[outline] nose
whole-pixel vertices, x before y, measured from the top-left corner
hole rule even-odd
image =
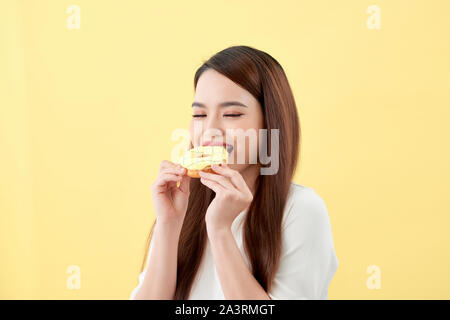
[[[212,114],[205,120],[204,124],[203,133],[204,141],[213,140],[217,140],[219,139],[214,137],[219,137],[223,138],[225,135],[225,128],[223,127],[223,123],[219,117],[218,115]]]

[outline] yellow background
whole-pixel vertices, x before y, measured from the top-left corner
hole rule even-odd
[[[295,93],[302,129],[302,160],[295,177],[296,182],[314,188],[326,202],[331,222],[336,251],[340,264],[329,288],[329,299],[450,299],[450,248],[449,223],[450,155],[449,148],[450,126],[450,1],[432,1],[260,1],[241,0],[173,1],[1,0],[0,9],[0,299],[127,299],[136,285],[146,237],[154,217],[150,188],[162,159],[169,159],[175,142],[170,140],[173,129],[188,128],[191,112],[194,71],[211,55],[231,45],[248,45],[269,52],[283,65]],[[81,7],[81,29],[68,30],[66,7],[75,3]],[[66,286],[68,265],[78,265],[81,269],[81,289],[69,290]],[[377,4],[381,10],[381,30],[367,29],[367,6]],[[371,291],[366,284],[369,265],[378,265],[381,271],[381,289]]]

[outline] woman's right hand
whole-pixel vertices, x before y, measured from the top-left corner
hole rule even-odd
[[[190,177],[186,175],[186,169],[180,165],[166,160],[163,160],[160,165],[159,173],[152,185],[152,196],[154,207],[158,221],[178,223],[182,224],[188,205]],[[176,186],[178,181],[180,181],[180,187]]]

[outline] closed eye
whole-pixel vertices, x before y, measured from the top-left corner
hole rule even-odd
[[[243,115],[241,114],[226,114],[223,116],[228,117],[238,117]],[[196,118],[201,117],[206,117],[206,115],[194,115],[192,116]]]

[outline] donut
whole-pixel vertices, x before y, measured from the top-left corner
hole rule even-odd
[[[186,172],[187,175],[193,178],[200,178],[199,172],[201,171],[213,173],[215,172],[211,169],[211,165],[214,164],[228,163],[228,153],[225,147],[221,146],[198,146],[184,152],[182,156],[178,162],[181,166],[187,169]]]

